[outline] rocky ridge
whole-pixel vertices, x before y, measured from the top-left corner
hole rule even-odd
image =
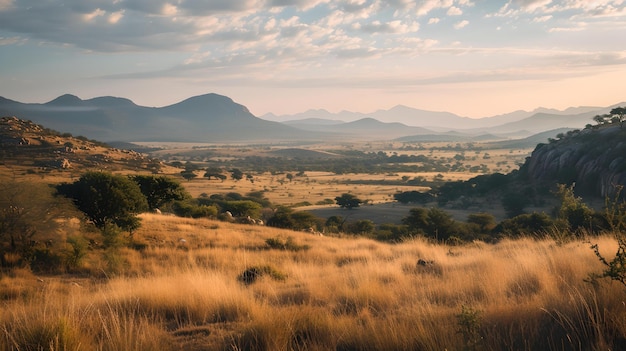
[[[82,171],[90,169],[97,169],[113,171],[126,170],[149,170],[156,171],[161,166],[160,162],[145,155],[134,151],[112,148],[102,143],[79,136],[75,137],[68,133],[63,134],[26,120],[12,117],[0,117],[0,158],[3,166],[26,169],[28,173],[48,173],[54,171]]]
[[[576,192],[581,195],[606,198],[615,196],[617,186],[626,186],[626,128],[622,128],[618,123],[599,126],[595,126],[562,134],[558,140],[552,140],[547,144],[539,144],[532,153],[520,170],[520,175],[531,182],[552,185],[556,183],[567,184],[574,184]]]

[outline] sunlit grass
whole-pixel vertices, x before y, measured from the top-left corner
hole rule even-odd
[[[492,350],[580,350],[620,349],[626,339],[626,308],[623,303],[626,293],[621,286],[602,280],[589,280],[589,274],[603,269],[587,243],[578,241],[557,244],[552,240],[506,240],[494,245],[475,243],[453,247],[432,244],[420,238],[392,245],[361,238],[323,237],[273,228],[155,215],[142,215],[143,225],[134,235],[135,242],[144,244],[141,250],[121,249],[115,253],[121,262],[118,271],[108,272],[100,252],[91,252],[82,272],[90,273],[89,277],[35,276],[24,270],[2,275],[0,286],[3,307],[0,311],[0,350],[81,350],[85,349],[116,350],[214,349],[221,350],[453,350],[471,347]],[[268,245],[267,238],[291,238],[292,245],[307,246],[307,250],[285,250]],[[266,273],[247,283],[240,280],[241,274],[252,267],[265,267]],[[593,239],[609,254],[617,246],[608,236]],[[476,339],[459,332],[459,318],[465,318],[464,325],[476,326]],[[464,308],[480,318],[458,317]],[[417,263],[420,258],[429,263],[422,265]]]

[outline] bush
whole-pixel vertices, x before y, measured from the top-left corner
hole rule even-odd
[[[268,265],[261,266],[255,266],[248,268],[241,273],[238,278],[239,281],[247,285],[254,283],[263,276],[268,276],[275,280],[282,281],[286,279],[286,275],[273,267]]]

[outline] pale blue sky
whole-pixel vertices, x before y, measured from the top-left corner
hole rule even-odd
[[[294,113],[316,108],[338,111],[371,112],[400,104],[416,108],[451,112],[472,117],[484,117],[521,109],[530,110],[538,107],[605,106],[626,100],[626,0],[599,1],[585,0],[421,0],[206,0],[0,0],[0,96],[25,102],[45,102],[67,92],[85,99],[103,95],[124,96],[144,106],[164,106],[192,96],[211,92],[226,95],[249,108],[254,115]]]

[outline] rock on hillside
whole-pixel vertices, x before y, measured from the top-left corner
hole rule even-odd
[[[539,144],[520,170],[520,176],[528,178],[531,182],[552,185],[557,183],[566,184],[575,184],[575,191],[581,195],[600,197],[614,197],[617,185],[626,185],[626,128],[622,128],[618,125],[610,125],[606,126],[596,126],[579,131],[570,131],[558,140],[554,140],[548,144]]]
[[[15,170],[20,169],[30,174],[47,173],[54,171],[81,172],[93,169],[116,171],[122,170],[155,171],[161,167],[160,162],[137,152],[112,148],[99,142],[88,140],[83,137],[74,137],[68,133],[63,134],[34,123],[14,117],[1,117],[0,123],[0,165]]]

